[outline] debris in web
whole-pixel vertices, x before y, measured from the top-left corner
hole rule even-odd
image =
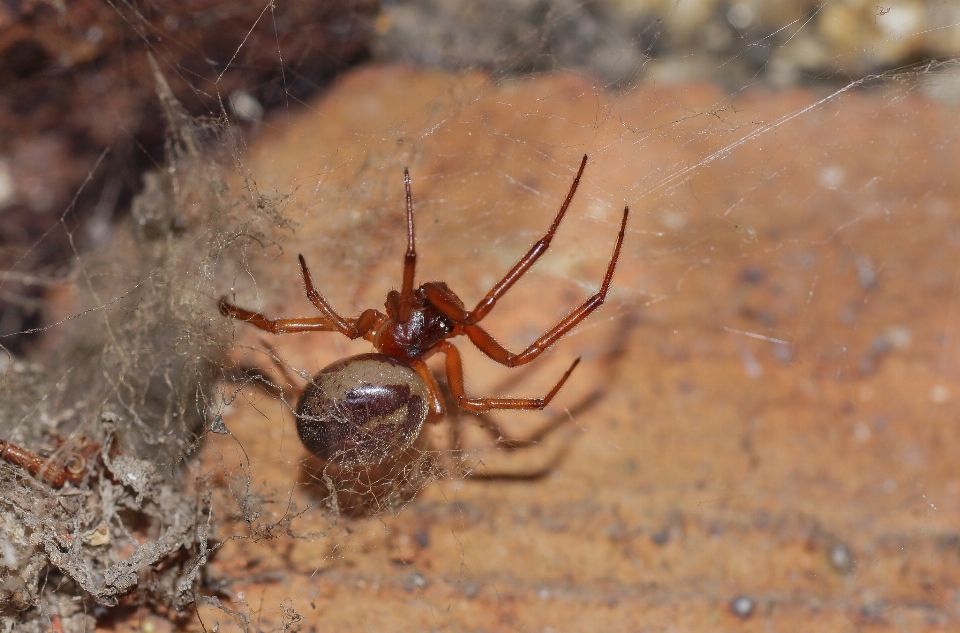
[[[277,225],[271,205],[257,196],[247,179],[230,175],[231,163],[215,151],[229,145],[230,129],[225,120],[195,120],[185,114],[154,64],[158,94],[168,126],[166,166],[146,175],[144,193],[133,203],[133,220],[117,230],[112,241],[94,253],[76,253],[62,287],[70,306],[44,328],[49,350],[26,362],[7,354],[2,360],[0,431],[5,459],[0,461],[0,631],[90,631],[93,621],[118,606],[143,606],[174,619],[190,612],[205,564],[215,550],[210,489],[194,464],[207,419],[215,417],[216,377],[227,341],[216,310],[214,274],[222,257],[257,240],[261,224]]]

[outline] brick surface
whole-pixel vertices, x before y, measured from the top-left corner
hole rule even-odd
[[[469,392],[539,393],[578,354],[586,360],[556,401],[555,413],[575,406],[602,384],[601,396],[540,448],[507,456],[505,468],[526,469],[564,455],[542,479],[502,481],[441,479],[397,513],[333,523],[311,508],[289,524],[300,540],[279,529],[227,543],[212,565],[236,608],[266,630],[278,630],[297,613],[303,631],[576,631],[947,630],[956,626],[960,471],[956,457],[957,319],[958,151],[955,111],[901,85],[837,97],[800,116],[789,118],[825,95],[802,91],[748,94],[731,99],[709,86],[643,87],[614,99],[580,76],[556,75],[497,85],[478,75],[455,77],[397,69],[369,69],[347,76],[325,99],[282,125],[245,160],[262,193],[275,189],[283,211],[296,225],[276,247],[250,248],[249,274],[231,279],[238,303],[285,315],[312,315],[297,278],[296,253],[303,252],[323,293],[346,314],[381,305],[387,289],[398,286],[403,243],[402,166],[410,165],[417,209],[420,280],[443,278],[469,303],[476,302],[549,223],[583,152],[592,155],[586,178],[549,255],[489,318],[490,331],[515,349],[531,340],[595,287],[607,262],[624,201],[634,211],[611,301],[514,386],[509,373],[464,348]],[[298,469],[304,457],[289,410],[264,393],[247,388],[224,418],[233,435],[217,436],[206,446],[205,466],[219,474],[220,538],[251,535],[232,495],[248,472],[259,502],[261,526],[316,502]],[[344,355],[369,350],[335,335],[270,337],[285,361],[311,372]],[[533,413],[502,418],[521,433],[542,419]],[[202,622],[233,626],[227,614],[204,606]],[[265,337],[240,323],[237,340],[257,347]],[[736,616],[729,605],[739,595],[753,601],[748,618]],[[505,456],[489,450],[473,455],[496,465]]]

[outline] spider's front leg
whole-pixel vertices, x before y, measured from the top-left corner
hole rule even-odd
[[[315,288],[313,284],[312,277],[301,253],[298,257],[304,282],[306,296],[317,309],[323,314],[327,321],[333,325],[334,329],[351,339],[364,337],[375,328],[382,319],[382,315],[375,310],[365,310],[358,319],[347,319],[341,316]]]
[[[587,162],[588,156],[584,155],[576,175],[566,197],[548,230],[513,267],[485,296],[472,311],[467,311],[463,303],[446,286],[433,282],[421,286],[431,301],[443,314],[457,323],[465,326],[477,324],[493,309],[497,302],[537,261],[548,249],[569,207],[576,192]]]
[[[281,334],[317,331],[339,331],[339,328],[326,317],[311,317],[270,319],[258,312],[252,311],[236,306],[223,297],[219,302],[219,311],[226,317],[246,322],[262,330],[275,334]]]
[[[469,314],[465,313],[458,298],[444,285],[434,282],[424,284],[422,288],[429,300],[446,316],[458,324],[478,349],[496,362],[509,367],[516,367],[531,362],[568,332],[585,319],[605,301],[622,247],[630,208],[625,207],[614,251],[601,285],[600,289],[551,329],[545,333],[523,351],[515,354],[505,348],[480,326],[470,324]]]
[[[276,334],[282,334],[318,331],[336,331],[351,339],[363,337],[367,338],[385,317],[377,311],[370,309],[366,310],[357,318],[350,319],[342,317],[314,287],[312,278],[303,256],[298,254],[299,263],[304,282],[306,296],[323,316],[316,317],[270,319],[261,313],[242,308],[231,303],[225,296],[219,300],[219,310],[224,316],[249,323],[260,329]]]
[[[569,207],[576,192],[589,156],[584,155],[576,175],[566,196],[553,222],[544,236],[532,246],[528,252],[488,293],[471,312],[465,313],[461,322],[468,325],[474,325],[478,323],[493,309],[497,302],[536,262],[548,249]]]

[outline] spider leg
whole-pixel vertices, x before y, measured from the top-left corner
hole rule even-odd
[[[435,379],[432,373],[423,361],[410,361],[409,364],[423,380],[427,387],[430,397],[430,415],[427,421],[434,422],[438,422],[444,417],[445,412],[442,400],[440,388]]]
[[[304,388],[299,383],[303,381],[304,377],[298,375],[300,380],[295,379],[294,374],[284,360],[279,356],[279,352],[267,341],[261,339],[261,343],[265,348],[271,358],[274,369],[280,373],[287,384],[288,388],[278,385],[280,391],[279,395],[282,400],[288,400],[287,395],[290,394],[289,400],[296,402],[299,398]]]
[[[499,397],[481,398],[467,398],[464,392],[464,383],[462,362],[459,350],[451,343],[445,341],[438,347],[446,356],[446,372],[451,392],[459,407],[473,412],[484,412],[496,409],[517,410],[539,410],[546,407],[567,380],[574,369],[579,364],[580,358],[576,359],[549,393],[541,398],[503,398]]]
[[[234,305],[224,297],[219,301],[219,310],[224,316],[249,323],[258,328],[276,334],[294,333],[316,331],[339,331],[339,328],[326,317],[283,318],[279,319],[269,319],[260,313],[244,309]]]
[[[451,433],[452,455],[461,457],[453,463],[462,478],[525,480],[540,478],[552,472],[568,454],[575,440],[570,432],[559,433],[581,415],[602,401],[607,390],[617,382],[624,359],[626,341],[637,321],[630,311],[616,322],[620,325],[611,336],[610,346],[597,358],[602,378],[596,382],[595,388],[577,401],[565,405],[562,411],[557,411],[541,426],[532,433],[525,433],[521,438],[511,434],[489,414],[471,416],[469,423],[477,425],[492,436],[494,443],[487,448],[477,451],[478,446],[463,447],[461,418],[454,418]]]
[[[398,321],[403,324],[409,320],[414,302],[414,281],[417,257],[415,247],[415,238],[410,175],[408,169],[404,168],[405,194],[408,230],[408,245],[404,260],[403,277],[400,295],[400,302],[398,314]]]
[[[515,367],[528,363],[536,358],[601,305],[605,300],[621,250],[629,209],[625,206],[622,222],[613,254],[599,290],[550,330],[545,333],[522,352],[515,354],[511,353],[499,343],[488,333],[478,325],[463,325],[463,331],[480,351],[497,362],[506,366]]]
[[[301,253],[298,257],[305,286],[305,292],[307,297],[316,308],[324,315],[325,319],[334,325],[335,330],[341,333],[351,339],[356,339],[363,334],[357,331],[356,322],[351,323],[350,320],[346,319],[336,312],[326,299],[316,290],[313,284],[312,277],[307,266],[304,258]]]
[[[576,175],[565,199],[548,231],[508,273],[496,284],[471,312],[467,313],[461,322],[467,325],[479,323],[493,308],[498,300],[526,273],[548,248],[576,192],[587,161],[587,155],[584,155]]]
[[[251,382],[274,397],[286,403],[297,401],[304,388],[297,383],[303,381],[303,377],[298,381],[275,347],[261,337],[260,342],[265,349],[265,353],[271,358],[273,369],[281,375],[285,384],[278,381],[276,376],[260,365],[253,365],[239,364],[235,367],[229,368],[224,368],[223,375],[228,381],[237,383],[241,386]]]
[[[421,285],[421,290],[432,304],[445,316],[457,323],[462,325],[466,323],[468,314],[464,308],[462,302],[453,291],[441,283],[435,282],[427,282]]]

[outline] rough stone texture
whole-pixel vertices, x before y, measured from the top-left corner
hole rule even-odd
[[[559,75],[497,85],[478,75],[461,77],[388,69],[353,73],[323,101],[245,159],[264,191],[276,187],[297,230],[274,248],[251,251],[247,275],[225,280],[241,304],[288,316],[312,315],[298,279],[296,252],[304,253],[319,289],[346,315],[377,305],[399,281],[403,245],[402,166],[410,165],[418,221],[419,279],[444,279],[468,304],[477,300],[544,230],[567,188],[581,152],[592,156],[584,181],[552,251],[489,317],[489,329],[514,349],[533,339],[599,283],[624,201],[634,210],[610,303],[513,386],[500,384],[510,373],[465,350],[470,393],[539,393],[578,354],[586,359],[556,400],[558,413],[598,393],[561,432],[527,455],[489,449],[490,437],[472,435],[484,464],[523,471],[546,463],[548,476],[533,480],[439,480],[396,515],[330,523],[301,477],[302,453],[289,407],[249,385],[222,417],[230,434],[216,435],[205,449],[206,466],[222,476],[216,507],[237,517],[218,537],[229,540],[210,567],[222,596],[198,612],[207,629],[239,630],[242,619],[265,630],[559,630],[886,630],[939,631],[955,627],[960,497],[953,404],[959,392],[955,330],[960,184],[953,174],[960,150],[955,110],[924,97],[925,75],[863,92],[848,92],[791,119],[824,95],[798,90],[775,94],[758,91],[731,100],[706,85],[640,88],[612,101],[582,76]],[[370,349],[332,334],[270,337],[277,354],[296,369],[311,372],[340,357]],[[502,422],[522,435],[542,419],[519,413]],[[260,334],[237,324],[238,342],[261,348]],[[442,446],[445,424],[431,437]]]

